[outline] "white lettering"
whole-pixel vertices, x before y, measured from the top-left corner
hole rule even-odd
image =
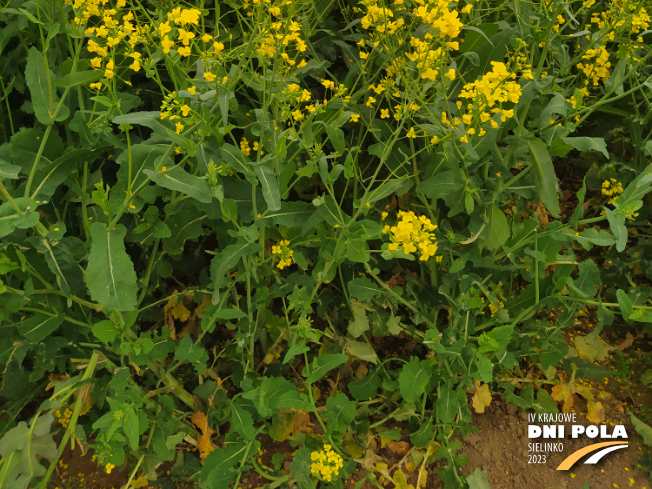
[[[624,426],[622,425],[616,425],[613,433],[612,436],[614,438],[622,437],[623,438],[628,438],[628,436]]]
[[[556,438],[557,429],[556,425],[544,425],[543,428],[543,438]]]
[[[540,427],[536,425],[528,425],[528,438],[536,438],[540,437],[542,432],[541,427]]]
[[[586,435],[590,438],[594,438],[599,435],[599,430],[597,426],[591,425],[586,429]]]
[[[578,438],[580,434],[584,433],[585,429],[584,426],[580,425],[573,425],[572,428],[572,438],[576,439],[577,438]]]
[[[612,436],[607,433],[607,426],[605,425],[601,425],[600,428],[600,434],[601,438],[611,438]]]

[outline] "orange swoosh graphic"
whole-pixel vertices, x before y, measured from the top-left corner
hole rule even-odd
[[[615,441],[613,442],[604,442],[591,445],[588,446],[576,451],[570,455],[558,466],[556,470],[567,470],[571,468],[578,460],[584,456],[601,448],[614,445],[625,445],[629,443],[625,441]]]

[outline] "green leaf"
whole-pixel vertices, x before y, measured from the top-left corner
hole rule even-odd
[[[88,84],[99,80],[104,77],[104,72],[101,70],[95,70],[91,71],[85,71],[70,73],[64,76],[54,83],[56,87],[65,88],[71,88],[81,84]]]
[[[607,208],[606,211],[607,218],[612,232],[616,240],[616,248],[618,252],[622,252],[625,248],[627,243],[627,239],[628,233],[624,218],[619,215],[615,214],[612,210]]]
[[[545,143],[539,139],[527,139],[526,142],[529,148],[532,160],[536,188],[538,196],[545,205],[548,211],[555,217],[560,217],[560,212],[559,200],[557,193],[558,189],[558,185],[554,167],[549,153]]]
[[[606,158],[609,158],[609,154],[607,150],[606,144],[603,138],[583,137],[563,137],[562,140],[567,144],[571,145],[576,150],[584,152],[594,150],[601,152]]]
[[[597,293],[597,289],[601,282],[600,273],[598,268],[594,261],[589,259],[584,261],[579,264],[579,276],[576,281],[570,278],[567,281],[568,286],[582,297],[586,298],[593,299]]]
[[[311,366],[309,371],[306,365],[303,370],[303,376],[307,375],[306,382],[309,384],[315,383],[322,378],[329,372],[334,369],[347,362],[349,358],[348,355],[342,354],[324,354],[316,359],[316,362]]]
[[[25,80],[29,88],[32,103],[36,117],[41,124],[48,125],[53,125],[55,121],[53,117],[54,109],[52,105],[53,101],[50,95],[54,96],[54,89],[50,90],[48,68],[45,63],[43,55],[36,47],[32,46],[29,51],[26,67],[25,76]]]
[[[245,255],[251,255],[258,252],[262,249],[260,245],[256,243],[248,243],[241,239],[237,243],[228,246],[218,253],[215,256],[211,262],[211,274],[213,281],[214,290],[212,302],[215,306],[219,301],[220,288],[227,282],[226,273],[230,270],[235,268],[240,259]]]
[[[237,171],[246,175],[251,175],[252,173],[248,160],[239,148],[233,145],[227,143],[220,148],[222,159]]]
[[[365,331],[369,330],[369,321],[366,313],[366,309],[357,303],[353,303],[352,307],[354,314],[354,319],[349,322],[348,331],[355,339],[362,335]]]
[[[367,302],[382,294],[382,290],[372,280],[365,276],[363,277],[358,277],[348,282],[348,287],[351,297],[358,300]]]
[[[652,447],[652,427],[651,427],[643,422],[638,418],[630,410],[630,418],[633,425],[638,434],[642,437],[645,445]]]
[[[401,394],[406,402],[413,402],[424,393],[431,376],[431,369],[423,367],[417,357],[411,357],[410,361],[404,365],[398,378]]]
[[[21,167],[16,165],[11,164],[1,159],[0,160],[0,181],[4,179],[18,179]]]
[[[505,215],[496,204],[492,204],[490,213],[489,214],[489,221],[485,235],[484,243],[487,248],[492,251],[497,249],[501,246],[508,240],[510,235],[509,226]]]
[[[128,408],[124,410],[124,416],[122,420],[122,428],[129,442],[130,446],[132,450],[138,450],[139,441],[138,428],[138,417],[135,412],[133,408]]]
[[[290,467],[290,473],[300,489],[315,489],[315,483],[312,478],[311,467],[312,463],[311,458],[312,449],[305,447],[296,451]]]
[[[469,485],[469,489],[491,489],[491,488],[487,480],[488,475],[486,471],[481,470],[480,468],[476,468],[473,474],[472,474],[467,477],[467,481]]]
[[[198,373],[202,373],[206,368],[206,363],[208,359],[208,354],[205,349],[195,344],[191,339],[189,334],[185,334],[175,351],[175,360],[191,363],[195,368]]]
[[[449,383],[440,386],[440,394],[437,399],[435,404],[436,406],[436,411],[438,419],[443,423],[448,423],[454,420],[459,410],[459,399]]]
[[[339,393],[334,396],[329,396],[326,405],[326,409],[323,413],[323,418],[327,423],[327,434],[331,435],[333,434],[340,435],[345,433],[348,427],[355,418],[356,414],[356,404],[352,401],[343,393]]]
[[[242,442],[237,442],[226,445],[213,451],[209,454],[204,462],[199,479],[199,487],[202,489],[228,489],[232,480],[236,477],[237,473],[233,468],[241,461],[248,445]],[[252,449],[251,453],[256,453]]]
[[[496,327],[490,332],[486,335],[497,344],[497,350],[501,350],[506,349],[510,341],[513,331],[513,326],[509,325],[504,326]],[[481,347],[478,351],[481,353],[485,353]]]
[[[247,411],[238,403],[233,403],[231,407],[231,427],[246,440],[253,440],[256,433],[254,427],[252,415]]]
[[[133,263],[126,251],[124,241],[127,229],[120,223],[110,231],[104,223],[97,222],[92,224],[90,229],[92,240],[92,244],[86,272],[86,280],[92,300],[107,305],[109,309],[116,309],[120,311],[131,311],[136,307],[138,290],[137,279]]]
[[[38,313],[36,315],[23,321],[18,327],[18,331],[32,344],[36,344],[42,341],[52,333],[57,330],[64,320],[64,316],[62,315],[51,316]]]
[[[625,320],[629,321],[630,316],[633,314],[634,310],[633,305],[633,301],[629,297],[625,291],[619,288],[616,292],[617,298],[620,308],[622,314]]]
[[[421,183],[417,190],[429,198],[437,198],[445,201],[450,198],[458,191],[465,187],[465,181],[464,174],[460,168],[452,170],[448,170],[438,173]]]
[[[604,230],[597,230],[594,228],[590,228],[583,231],[577,236],[575,238],[584,248],[590,250],[592,245],[603,246],[611,246],[616,243],[616,239],[614,235]]]
[[[347,241],[347,257],[350,261],[361,263],[365,263],[369,262],[371,254],[369,247],[366,240],[355,238],[349,238]]]
[[[373,370],[359,380],[354,380],[348,383],[348,389],[354,399],[358,401],[366,400],[375,397],[382,384],[382,381],[377,370]]]
[[[347,344],[346,349],[347,354],[361,360],[375,364],[378,362],[378,357],[375,351],[371,345],[365,342],[360,342],[352,341]]]
[[[93,334],[101,341],[108,344],[114,340],[119,333],[114,323],[108,320],[103,320],[93,325],[92,330]]]
[[[281,199],[278,182],[275,174],[268,164],[261,164],[255,166],[256,175],[262,186],[262,194],[270,211],[277,211],[281,209]]]
[[[300,355],[310,350],[310,348],[304,345],[297,344],[291,346],[284,357],[283,361],[284,365],[297,355]]]
[[[151,171],[153,170],[142,170],[149,178],[157,184],[165,188],[183,193],[203,203],[210,203],[212,200],[212,192],[207,182],[203,179],[190,174],[180,167],[176,167],[162,172]]]
[[[412,181],[405,179],[395,179],[393,180],[389,180],[383,183],[368,194],[366,201],[361,205],[372,204],[375,202],[391,195],[400,189],[403,195],[405,193],[412,187]]]

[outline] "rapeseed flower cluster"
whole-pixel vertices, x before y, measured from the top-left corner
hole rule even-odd
[[[609,178],[611,179],[603,181],[601,191],[603,195],[611,197],[607,204],[613,204],[618,196],[622,194],[624,190],[621,182],[620,182],[614,178]]]
[[[179,135],[186,125],[193,125],[196,119],[191,108],[187,103],[179,101],[177,92],[173,91],[164,97],[160,110],[160,119],[163,120],[168,119],[171,121],[177,121],[175,125],[175,132]],[[193,96],[196,92],[196,87],[192,86],[186,90]],[[182,119],[184,123],[181,122]]]
[[[292,258],[294,251],[289,248],[290,242],[289,240],[282,240],[276,245],[272,246],[272,253],[275,255],[280,255],[280,260],[276,267],[282,270],[291,265],[293,260]]]
[[[416,216],[414,212],[399,211],[398,216],[400,220],[395,226],[386,225],[383,230],[384,233],[391,233],[390,238],[392,242],[389,245],[389,249],[393,251],[397,250],[400,246],[406,254],[419,252],[421,261],[427,261],[430,257],[434,256],[438,248],[434,231],[437,227],[425,216]]]
[[[117,0],[114,8],[106,8],[109,0],[65,0],[64,4],[72,6],[74,13],[74,23],[83,28],[97,16],[102,20],[96,25],[87,27],[83,32],[88,39],[86,47],[89,53],[93,53],[94,57],[89,61],[94,70],[103,70],[104,80],[89,84],[92,89],[100,90],[109,84],[115,75],[116,65],[116,56],[120,51],[132,72],[139,72],[142,66],[142,54],[136,50],[136,46],[143,43],[149,31],[148,26],[138,26],[133,11],[123,10],[126,6],[126,0]]]
[[[482,136],[486,132],[485,128],[487,123],[494,129],[499,127],[499,123],[496,118],[497,115],[502,123],[514,116],[514,109],[503,109],[502,104],[507,103],[517,104],[522,93],[520,85],[515,81],[516,75],[513,71],[509,71],[504,63],[492,61],[492,71],[484,75],[473,82],[467,83],[463,88],[458,97],[469,101],[466,113],[462,115],[461,120],[466,126],[466,134],[460,139],[464,142],[468,142],[468,135],[475,135],[477,126],[479,128],[478,136]],[[459,120],[449,121],[445,111],[442,115],[442,123],[452,126],[459,125]],[[458,100],[458,108],[462,109],[462,102]]]
[[[586,78],[583,83],[588,86],[590,82],[595,87],[599,86],[599,82],[605,83],[611,75],[611,64],[609,60],[610,56],[604,45],[594,49],[588,49],[582,57],[583,61],[577,64],[578,69],[582,71]],[[586,91],[582,92],[587,95]]]
[[[60,409],[57,409],[54,414],[60,424],[65,428],[67,428],[70,422],[73,413],[71,409],[70,408],[66,408],[62,413]]]
[[[341,456],[334,451],[332,449],[331,445],[325,444],[322,451],[315,451],[311,453],[311,458],[312,462],[311,467],[311,473],[320,476],[324,481],[329,482],[331,481],[333,475],[339,475],[339,471],[343,466],[343,460]]]

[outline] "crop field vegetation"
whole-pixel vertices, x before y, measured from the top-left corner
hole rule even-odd
[[[652,2],[637,0],[0,0],[0,489],[321,489],[598,489],[652,486]],[[629,446],[597,464],[554,470],[569,454],[591,443],[625,438]]]

